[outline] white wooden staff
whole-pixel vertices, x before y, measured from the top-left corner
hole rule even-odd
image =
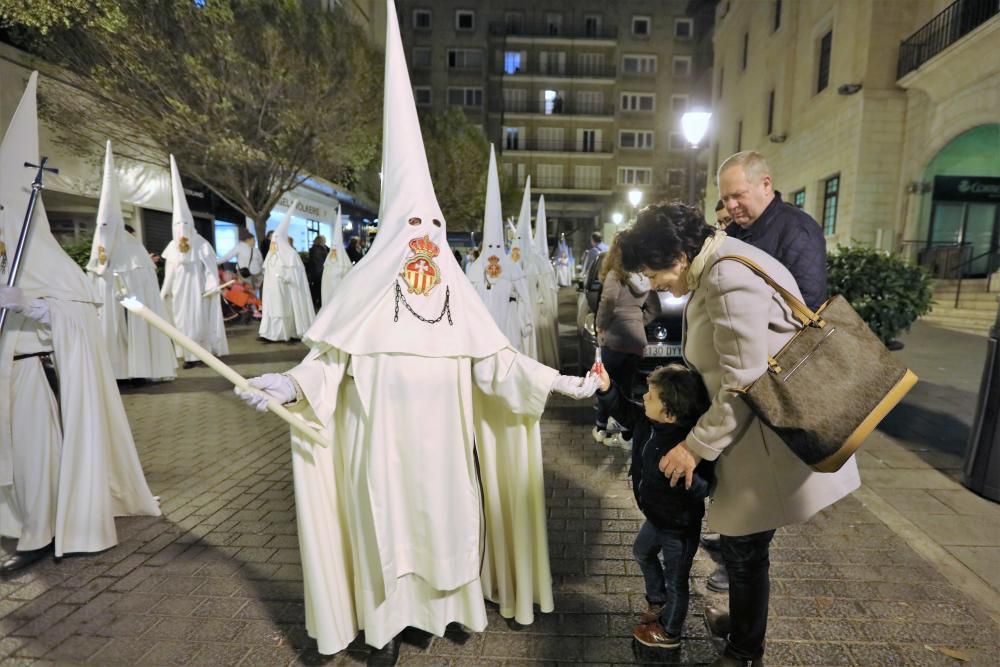
[[[240,389],[266,397],[268,410],[284,420],[301,434],[324,447],[328,446],[320,431],[299,416],[293,413],[269,395],[250,385],[248,381],[237,372],[141,303],[135,297],[125,297],[120,303],[132,313],[140,317],[170,338],[181,347],[188,351]]]
[[[202,296],[204,299],[218,293],[232,285],[237,281],[234,279],[229,280],[229,281],[204,292]]]

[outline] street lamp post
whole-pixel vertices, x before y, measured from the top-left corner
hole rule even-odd
[[[631,189],[628,194],[628,198],[633,208],[633,219],[637,217],[637,211],[643,197],[643,192],[637,189]]]
[[[681,120],[682,131],[689,144],[689,152],[688,169],[689,175],[687,200],[690,205],[695,206],[696,188],[695,161],[698,148],[708,129],[711,116],[711,112],[697,111],[690,111],[683,114]]]

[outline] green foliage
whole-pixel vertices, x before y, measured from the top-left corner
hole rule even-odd
[[[92,246],[92,237],[85,237],[79,241],[69,244],[63,244],[62,248],[74,261],[78,265],[85,270],[90,258]]]
[[[887,255],[867,247],[852,247],[838,246],[836,252],[829,255],[827,261],[829,290],[831,295],[842,294],[880,339],[885,343],[895,339],[901,332],[906,331],[917,318],[929,312],[931,308],[931,288],[929,276],[921,267],[907,263],[898,256]]]
[[[110,138],[118,155],[163,163],[163,153],[174,153],[183,172],[204,184],[256,222],[261,235],[267,214],[284,193],[300,184],[307,173],[350,187],[362,178],[377,157],[377,143],[381,85],[381,59],[339,5],[324,10],[320,3],[297,0],[212,0],[200,6],[188,0],[128,0],[85,2],[78,0],[14,0],[5,4],[25,6],[5,15],[29,36],[21,45],[62,66],[71,76],[64,81],[46,80],[41,92],[41,111],[65,143],[101,153],[105,139]],[[88,8],[80,24],[72,21],[77,4]]]

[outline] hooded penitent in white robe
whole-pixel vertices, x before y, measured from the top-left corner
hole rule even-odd
[[[323,654],[340,651],[363,629],[368,644],[381,647],[409,625],[440,636],[451,621],[478,632],[487,625],[483,594],[498,601],[503,613],[530,623],[533,603],[550,612],[552,601],[542,491],[523,476],[512,499],[491,488],[500,470],[499,456],[510,456],[505,469],[520,472],[542,465],[528,441],[538,437],[538,420],[557,373],[513,350],[462,272],[447,244],[444,219],[433,191],[400,38],[394,2],[388,0],[380,230],[369,252],[348,274],[303,340],[313,349],[304,362],[290,371],[331,445],[327,448],[293,439],[293,466],[306,602],[306,627]],[[479,450],[487,526],[480,525],[480,491],[474,464],[474,445],[494,438],[504,440],[503,454]]]
[[[292,213],[297,202],[294,202],[272,236],[264,266],[264,282],[262,290],[262,315],[259,331],[260,337],[273,341],[284,341],[301,338],[314,320],[315,313],[304,265],[301,258],[288,241],[288,234]]]
[[[538,347],[539,325],[542,320],[542,301],[539,289],[539,269],[534,257],[535,253],[531,229],[531,192],[529,175],[526,181],[518,222],[510,242],[509,256],[522,270],[528,290],[528,296],[532,312],[533,336],[527,341],[524,353],[535,359],[539,359]]]
[[[491,146],[487,183],[482,250],[479,258],[468,266],[467,275],[498,326],[510,342],[518,351],[525,352],[532,349],[531,342],[534,338],[533,311],[526,280],[519,265],[507,256],[504,244],[499,182],[493,146]]]
[[[0,491],[0,535],[18,540],[17,550],[36,550],[54,541],[55,554],[102,551],[117,544],[114,516],[130,514],[159,516],[159,507],[146,484],[96,316],[99,299],[86,275],[62,250],[52,235],[41,199],[37,203],[15,287],[21,288],[31,310],[42,308],[44,324],[10,310],[0,341]],[[0,284],[6,286],[23,217],[28,205],[34,171],[23,166],[26,161],[39,164],[36,100],[37,73],[33,73],[0,147]],[[49,353],[58,377],[58,388],[54,392],[45,375],[41,357],[31,355]]]
[[[102,300],[99,316],[105,345],[111,360],[113,371],[117,379],[143,378],[156,379],[169,379],[175,377],[177,364],[172,341],[141,318],[130,315],[119,303],[116,297],[116,275],[120,280],[128,294],[137,298],[148,308],[161,317],[165,316],[165,308],[159,290],[155,267],[145,247],[125,229],[121,208],[110,140],[107,144],[103,182],[91,254],[87,269]]]
[[[561,236],[557,247],[556,256],[556,264],[555,268],[557,285],[560,287],[566,287],[572,285],[572,275],[575,264],[573,260],[572,254],[569,249],[564,236]]]
[[[548,254],[548,249],[544,195],[540,195],[538,204],[534,237],[536,251],[533,260],[536,264],[538,275],[539,295],[541,299],[540,320],[535,322],[538,335],[539,361],[559,369],[558,324],[558,288],[555,272]]]
[[[324,263],[321,285],[321,303],[323,307],[329,303],[335,290],[352,266],[351,262],[347,256],[343,240],[343,228],[339,211],[335,223],[329,252]]]
[[[213,247],[196,232],[175,159],[170,155],[172,185],[173,213],[172,228],[173,238],[161,255],[165,262],[164,281],[160,290],[169,316],[179,330],[218,357],[228,354],[228,347],[221,309],[221,295],[217,292],[205,295],[219,286],[216,256]],[[197,357],[177,345],[176,354],[188,361],[195,361]]]

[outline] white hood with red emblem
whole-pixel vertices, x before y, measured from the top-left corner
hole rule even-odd
[[[487,357],[509,345],[448,247],[445,222],[433,188],[405,60],[394,3],[388,2],[383,120],[382,189],[377,237],[365,257],[349,272],[304,337],[306,343],[316,348],[333,347],[354,355],[397,353],[431,357]]]
[[[492,282],[506,277],[511,280],[520,279],[523,275],[520,266],[506,254],[504,240],[504,225],[502,217],[499,181],[494,149],[491,144],[487,182],[482,246],[479,258],[471,264],[468,273],[471,283]]]

